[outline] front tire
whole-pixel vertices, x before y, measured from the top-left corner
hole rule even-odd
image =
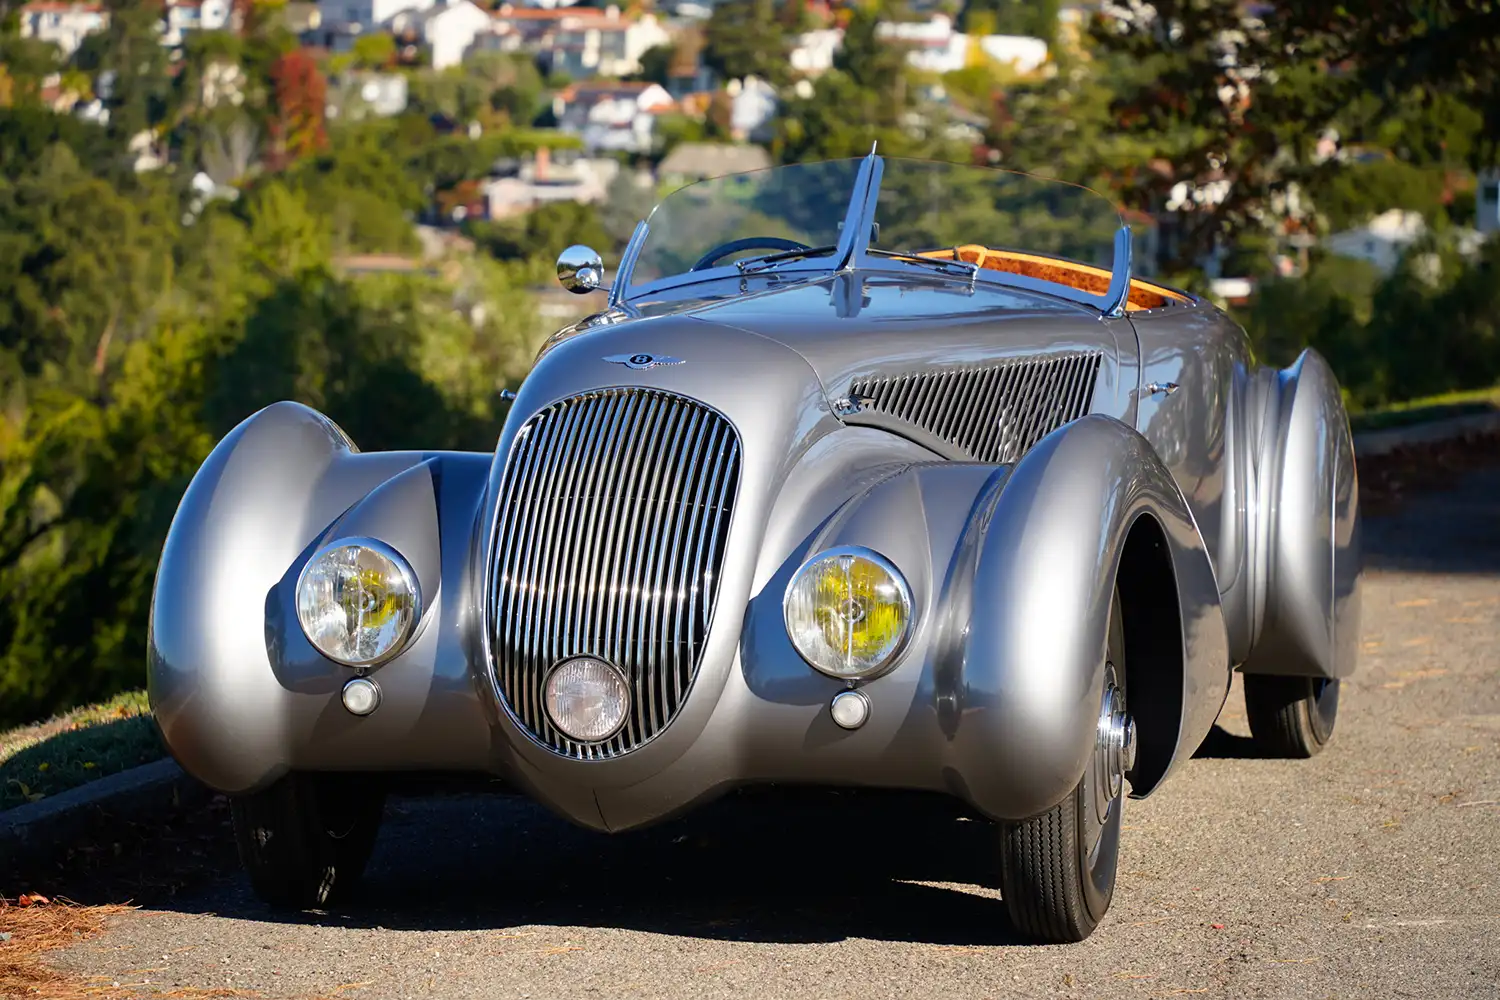
[[[1336,721],[1339,697],[1339,681],[1329,679],[1289,676],[1246,674],[1244,680],[1246,712],[1253,739],[1259,751],[1269,757],[1306,759],[1318,754],[1331,739]]]
[[[384,789],[363,775],[288,774],[264,790],[231,799],[231,814],[240,858],[257,896],[274,907],[303,909],[322,906],[344,897],[360,878],[372,851],[383,813]]]
[[[1123,623],[1117,594],[1112,607],[1096,752],[1072,793],[1049,811],[1023,821],[1001,823],[1001,890],[1012,924],[1021,933],[1040,942],[1071,943],[1087,938],[1107,912],[1115,885],[1126,772],[1133,766],[1134,727],[1125,710],[1125,672]]]

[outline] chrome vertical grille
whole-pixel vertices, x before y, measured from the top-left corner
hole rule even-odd
[[[1103,355],[1093,352],[1017,359],[987,366],[915,372],[891,377],[855,382],[850,394],[863,399],[867,408],[915,425],[965,451],[973,460],[998,463],[1014,462],[1048,433],[1088,412]]]
[[[513,715],[542,743],[571,758],[596,759],[620,755],[651,739],[675,717],[694,678],[713,615],[740,472],[740,441],[725,417],[695,401],[657,390],[619,387],[560,400],[531,417],[515,439],[500,486],[488,616],[496,683]],[[623,728],[608,741],[591,745],[572,741],[553,727],[543,707],[542,686],[549,669],[562,659],[585,654],[604,658],[624,671],[632,690],[632,709]]]

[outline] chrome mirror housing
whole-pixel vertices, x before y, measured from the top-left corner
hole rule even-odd
[[[596,251],[584,245],[572,245],[563,250],[556,263],[558,281],[568,291],[578,294],[591,292],[599,288],[603,277],[604,271],[601,255]]]

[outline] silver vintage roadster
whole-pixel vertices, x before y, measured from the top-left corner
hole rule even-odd
[[[1340,681],[1355,669],[1360,564],[1356,470],[1339,388],[1325,361],[1310,351],[1283,371],[1256,366],[1240,327],[1198,298],[1132,275],[1132,236],[1108,201],[1085,189],[1004,171],[871,156],[706,180],[670,194],[634,232],[600,312],[550,338],[512,402],[494,453],[361,452],[331,419],[295,403],[273,404],[243,421],[211,453],[183,497],[160,560],[149,637],[150,698],[169,750],[193,776],[230,795],[240,852],[257,893],[276,905],[319,905],[358,879],[376,837],[385,777],[400,771],[497,775],[573,822],[608,832],[662,821],[739,785],[785,783],[943,792],[994,824],[1005,907],[1018,930],[1041,941],[1081,940],[1104,915],[1113,893],[1125,792],[1151,794],[1207,736],[1240,669],[1254,738],[1265,754],[1312,756],[1332,735]],[[575,292],[604,291],[600,255],[574,246],[559,259],[559,278]]]

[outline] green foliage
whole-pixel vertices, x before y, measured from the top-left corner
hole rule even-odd
[[[1418,212],[1428,219],[1446,218],[1445,195],[1447,191],[1447,178],[1443,172],[1426,169],[1393,158],[1351,164],[1328,177],[1317,186],[1315,193],[1317,207],[1331,229],[1336,231],[1359,225],[1381,211],[1394,208]]]
[[[1094,58],[1108,67],[1109,107],[1119,133],[1142,151],[1138,161],[1158,168],[1121,178],[1120,194],[1127,203],[1145,209],[1161,204],[1179,182],[1199,191],[1220,184],[1223,200],[1184,219],[1175,267],[1189,267],[1227,240],[1281,224],[1291,213],[1289,191],[1329,197],[1338,216],[1349,217],[1390,207],[1372,202],[1359,206],[1351,188],[1328,190],[1347,162],[1322,148],[1336,136],[1347,147],[1369,142],[1416,166],[1477,166],[1494,160],[1497,150],[1490,139],[1500,120],[1500,7],[1488,0],[1396,0],[1375,4],[1277,2],[1251,26],[1244,23],[1244,5],[1236,0],[1160,0],[1152,5],[1153,16],[1121,21],[1095,18],[1091,31]],[[1394,169],[1378,181],[1392,181]]]
[[[657,83],[664,86],[669,83],[675,55],[673,45],[659,45],[646,50],[640,57],[641,70],[630,78],[634,80]]]
[[[535,257],[551,259],[564,247],[574,244],[583,244],[605,252],[611,249],[614,241],[601,224],[593,206],[572,202],[553,202],[539,207],[516,218],[472,223],[466,229],[478,245],[500,261],[521,261]]]
[[[779,85],[788,80],[791,38],[778,13],[776,0],[734,0],[716,5],[705,28],[703,58],[705,64],[727,80],[755,76]]]
[[[127,142],[140,131],[157,125],[166,117],[171,89],[167,68],[167,55],[159,40],[160,10],[152,5],[123,0],[115,0],[109,4],[110,20],[106,29],[86,37],[75,56],[77,66],[92,75],[107,74],[110,79],[106,95],[100,94],[110,114],[108,129],[111,134]]]
[[[1055,42],[1060,5],[1060,0],[966,0],[958,24],[959,30],[978,35],[992,34],[1028,36],[1043,39],[1051,47]]]
[[[353,42],[352,53],[356,64],[367,69],[381,69],[389,65],[395,57],[396,47],[393,37],[386,32],[375,32],[358,38]]]
[[[1370,407],[1454,390],[1487,387],[1500,382],[1500,240],[1490,239],[1477,260],[1468,261],[1436,245],[1420,245],[1409,252],[1395,272],[1384,278],[1367,263],[1334,257],[1316,258],[1306,277],[1265,282],[1241,318],[1261,359],[1270,364],[1289,364],[1305,346],[1325,354],[1355,406]]]
[[[334,255],[348,250],[414,250],[408,213],[425,204],[421,172],[400,140],[407,123],[377,122],[333,129],[327,150],[246,182],[240,197],[187,214],[172,178],[116,170],[119,148],[103,130],[35,107],[0,108],[0,156],[0,583],[0,721],[18,721],[139,684],[152,577],[163,538],[186,483],[216,440],[255,409],[279,398],[297,398],[330,413],[365,447],[489,448],[496,432],[495,391],[524,374],[543,331],[525,289],[540,278],[533,262],[504,264],[480,258],[446,264],[440,274],[340,277]],[[535,146],[538,136],[522,132],[488,136],[477,162]],[[474,157],[452,154],[468,173]],[[538,239],[557,238],[542,220]]]

